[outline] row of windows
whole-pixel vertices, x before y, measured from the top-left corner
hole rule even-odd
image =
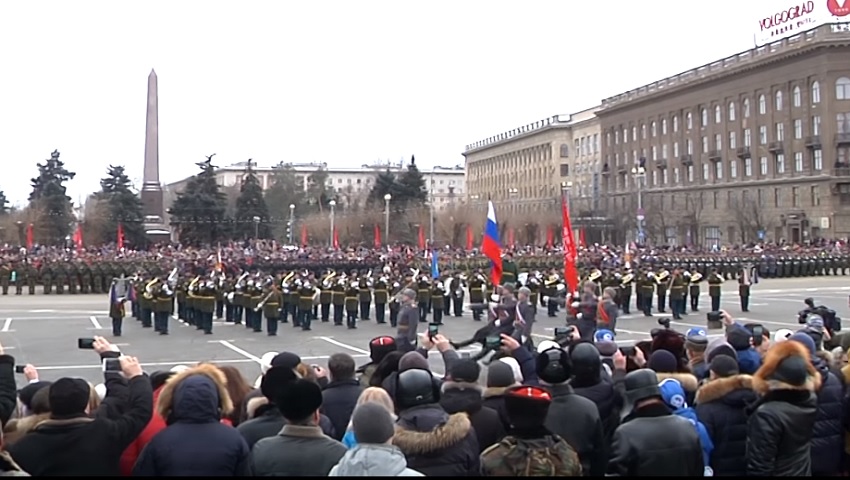
[[[716,210],[733,210],[741,208],[748,208],[754,204],[760,208],[768,207],[768,203],[775,208],[791,207],[796,208],[801,208],[804,202],[813,207],[821,206],[821,186],[813,185],[807,188],[795,186],[790,188],[790,195],[787,202],[782,189],[777,187],[772,189],[759,188],[754,190],[756,195],[752,195],[750,190],[734,191],[729,190],[725,192],[714,191],[707,194],[703,192],[698,193],[692,198],[688,196],[683,200],[675,194],[654,196],[650,205],[654,208],[658,208],[664,211],[668,209],[689,208],[685,203],[694,202],[699,209],[710,208]],[[770,200],[767,192],[771,192]],[[709,196],[709,201],[706,201],[706,196]],[[803,193],[806,192],[805,199]]]
[[[651,157],[647,157],[647,148],[642,148],[639,155],[636,149],[632,151],[632,162],[637,163],[640,158],[656,160],[668,158],[668,144],[659,145],[650,146]],[[709,153],[710,150],[723,151],[723,135],[718,133],[713,136],[712,143],[709,136],[702,136],[700,140],[702,153]],[[836,129],[838,133],[850,133],[850,113],[838,113],[836,117]],[[779,122],[774,124],[773,134],[775,142],[785,142],[785,123]],[[795,119],[792,124],[793,130],[793,139],[798,140],[803,139],[804,131],[802,119]],[[769,141],[768,126],[758,126],[758,145],[766,145]],[[743,129],[740,139],[742,147],[749,147],[753,146],[751,129]],[[821,134],[821,117],[816,115],[811,118],[811,135],[816,136]],[[729,149],[737,149],[739,138],[736,131],[729,131],[727,144]],[[694,142],[691,138],[684,141],[685,148],[684,154],[694,155]],[[672,156],[677,159],[680,155],[679,142],[672,142]],[[621,165],[620,153],[614,153],[614,165]],[[609,153],[606,157],[606,162],[610,165],[611,156]],[[628,162],[628,155],[624,153],[622,159]]]
[[[723,180],[726,174],[731,179],[743,178],[747,179],[755,176],[761,178],[770,174],[770,159],[765,156],[761,156],[756,164],[752,158],[746,158],[742,160],[734,159],[724,162],[702,163],[699,171],[695,165],[677,166],[671,169],[654,169],[641,177],[627,173],[620,173],[614,178],[615,190],[622,191],[628,187],[637,188],[639,182],[645,182],[649,189],[660,188],[671,185],[676,186],[684,184],[702,183],[712,180]],[[797,152],[792,155],[793,164],[789,165],[785,154],[779,153],[773,159],[773,172],[777,175],[783,175],[789,172],[800,173],[806,172],[805,157],[802,152]],[[822,150],[812,150],[810,162],[810,170],[816,172],[823,171],[824,167]],[[850,166],[850,149],[841,147],[838,151],[837,166]],[[754,176],[754,167],[758,167],[758,174]],[[700,176],[697,183],[697,172]]]
[[[606,133],[606,146],[619,145],[622,137],[622,143],[638,140],[638,125],[630,128],[613,129],[613,138],[611,130]],[[668,133],[668,121],[665,117],[659,121],[651,120],[649,126],[645,123],[640,123],[640,139],[647,139],[647,127],[652,138]],[[850,100],[850,78],[842,77],[836,81],[836,100]],[[811,85],[811,99],[813,105],[821,102],[820,84],[815,80]],[[777,90],[774,95],[773,104],[775,111],[781,111],[784,106],[784,98],[782,90]],[[792,91],[792,105],[797,108],[802,106],[802,92],[799,86],[795,86]],[[764,94],[759,94],[757,104],[759,115],[766,115],[768,107],[768,100]],[[735,101],[730,101],[726,110],[728,121],[737,121],[737,106]],[[701,128],[710,125],[710,117],[708,108],[702,106],[699,110]],[[744,98],[741,102],[742,118],[749,118],[751,114],[751,107],[749,98]],[[715,124],[723,123],[723,110],[720,105],[715,105],[713,111],[713,119]],[[694,120],[692,112],[686,112],[684,116],[684,123],[687,130],[694,129]],[[679,115],[671,116],[672,130],[676,134],[679,130]]]
[[[577,156],[585,156],[599,153],[600,149],[599,138],[599,134],[594,134],[591,136],[583,136],[574,140],[575,145],[574,148]],[[561,145],[561,157],[569,157],[567,145]]]

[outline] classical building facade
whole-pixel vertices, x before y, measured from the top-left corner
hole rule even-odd
[[[651,241],[670,244],[694,243],[708,246],[754,241],[758,239],[800,241],[817,238],[850,238],[850,41],[849,24],[829,24],[757,49],[750,50],[608,99],[596,113],[601,125],[602,187],[606,193],[602,205],[618,230],[617,240],[634,239],[639,216],[644,232]]]

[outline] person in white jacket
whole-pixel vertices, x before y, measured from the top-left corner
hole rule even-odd
[[[349,450],[331,470],[328,476],[356,476],[360,477],[371,476],[425,476],[421,473],[408,468],[405,456],[399,449],[391,443],[394,433],[394,423],[390,413],[385,407],[376,403],[368,402],[357,407],[352,416],[352,429],[358,443],[353,449]]]

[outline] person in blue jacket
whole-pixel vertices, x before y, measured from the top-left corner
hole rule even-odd
[[[675,379],[664,379],[659,385],[664,403],[672,410],[674,414],[683,418],[691,422],[696,429],[699,437],[704,459],[704,465],[706,465],[706,476],[710,476],[710,455],[714,448],[712,441],[705,426],[699,421],[695,410],[686,403],[684,389],[679,381]]]

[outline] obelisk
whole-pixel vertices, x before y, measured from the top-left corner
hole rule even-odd
[[[156,73],[153,69],[148,77],[145,145],[144,158],[143,181],[141,199],[143,206],[145,229],[149,237],[161,237],[169,234],[169,228],[163,224],[164,211],[163,206],[163,192],[159,177],[158,124],[158,86]]]

